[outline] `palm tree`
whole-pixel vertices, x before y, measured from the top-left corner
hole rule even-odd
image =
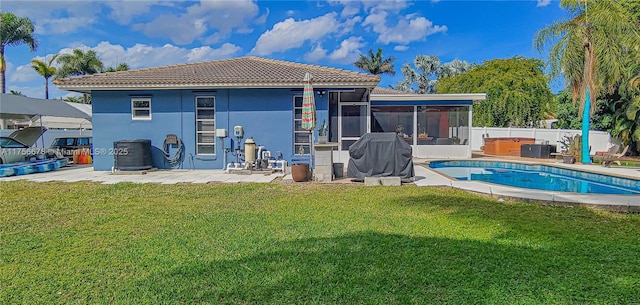
[[[396,59],[392,57],[383,58],[382,51],[379,47],[375,55],[371,49],[368,52],[368,57],[361,53],[359,60],[354,63],[355,66],[360,69],[374,75],[385,74],[395,75],[393,63]]]
[[[80,49],[74,49],[72,54],[62,54],[57,58],[57,62],[61,65],[56,74],[56,77],[61,78],[65,78],[71,76],[95,74],[104,70],[104,66],[101,60],[97,56],[96,51],[91,50],[84,52]]]
[[[438,80],[446,77],[451,77],[459,75],[468,71],[474,66],[465,61],[460,60],[456,58],[452,61],[444,64],[437,69],[436,73]]]
[[[49,88],[49,79],[54,76],[56,72],[56,68],[52,66],[52,62],[57,58],[59,54],[55,54],[47,61],[43,61],[36,59],[31,60],[31,67],[42,76],[45,80],[45,99],[49,99],[48,86]]]
[[[14,90],[10,90],[10,94],[13,95],[21,96],[25,97],[27,96],[22,93],[22,92]]]
[[[124,71],[128,71],[129,69],[129,68],[128,64],[124,63],[120,63],[115,67],[109,67],[103,72],[113,72]]]
[[[601,92],[612,93],[622,80],[625,74],[624,59],[628,57],[628,52],[639,45],[640,39],[635,23],[628,10],[618,0],[561,0],[561,6],[569,11],[572,18],[565,21],[557,21],[539,31],[534,38],[534,44],[541,53],[545,46],[557,39],[555,43],[549,50],[549,61],[552,78],[564,74],[566,86],[570,88],[574,102],[581,101],[580,108],[583,113],[582,136],[583,140],[582,163],[590,163],[588,134],[589,128],[590,113],[595,110],[595,103],[591,100],[597,98]]]
[[[23,17],[19,17],[11,13],[7,13],[0,11],[0,75],[0,85],[2,93],[6,93],[6,70],[5,47],[8,46],[17,46],[23,44],[27,44],[32,52],[37,48],[37,41],[34,36],[34,26],[30,19]]]
[[[56,78],[65,78],[70,76],[96,74],[104,70],[104,66],[101,60],[97,56],[96,52],[92,50],[85,52],[79,49],[74,49],[72,54],[62,54],[57,58],[57,62],[61,65],[56,74]],[[84,98],[84,103],[89,104],[89,97],[87,94],[83,94]]]
[[[414,61],[415,70],[408,62],[404,64],[401,69],[404,79],[397,84],[397,89],[402,91],[413,92],[420,94],[433,93],[436,89],[437,80],[433,79],[433,77],[441,66],[441,60],[435,55],[417,55]],[[417,89],[412,87],[413,85],[417,85]]]
[[[84,97],[72,96],[68,96],[64,98],[63,101],[68,102],[74,103],[78,103],[83,104],[81,103],[86,103],[86,99],[85,101]],[[90,102],[89,103],[90,105]]]

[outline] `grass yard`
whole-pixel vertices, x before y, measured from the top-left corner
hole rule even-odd
[[[0,182],[0,303],[15,304],[415,304],[640,304],[640,215],[602,212],[579,208],[550,207],[531,204],[503,203],[457,190],[413,187],[369,187],[348,185],[296,184],[183,185],[66,183]]]

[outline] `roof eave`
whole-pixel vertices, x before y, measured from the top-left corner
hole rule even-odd
[[[437,101],[446,100],[464,100],[479,101],[486,100],[486,93],[475,93],[471,94],[370,94],[370,100],[375,101],[418,101],[439,100]]]
[[[138,90],[149,90],[196,89],[259,89],[278,88],[282,89],[287,88],[303,88],[303,84],[297,82],[293,83],[240,83],[218,84],[147,84],[117,85],[73,85],[57,84],[57,87],[62,90],[82,92],[86,93],[94,90],[109,91]],[[317,82],[313,83],[313,87],[326,89],[351,87],[356,88],[374,88],[378,83],[378,81],[370,81],[366,82],[335,82],[327,83]]]

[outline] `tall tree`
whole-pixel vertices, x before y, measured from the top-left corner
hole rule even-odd
[[[19,17],[11,13],[0,11],[0,75],[0,85],[2,93],[6,93],[6,69],[5,46],[16,46],[24,44],[28,45],[32,52],[36,49],[38,43],[34,36],[34,26],[30,19],[23,17]]]
[[[74,49],[72,54],[62,54],[57,58],[57,62],[61,65],[56,74],[56,78],[63,78],[71,76],[95,74],[104,70],[104,66],[101,60],[97,56],[96,52],[92,50],[85,52],[79,49]],[[90,101],[88,94],[83,94],[84,99],[84,103],[88,104]]]
[[[442,79],[447,77],[451,77],[459,75],[471,69],[472,65],[465,61],[460,60],[456,58],[452,61],[444,64],[439,67],[436,71],[436,75],[438,79]]]
[[[129,67],[127,63],[121,63],[114,67],[109,67],[103,71],[106,72],[113,72],[124,71],[128,71],[129,69]]]
[[[433,55],[417,55],[414,61],[415,70],[408,62],[404,64],[401,69],[404,79],[398,83],[396,89],[403,91],[416,93],[420,94],[433,93],[437,91],[438,80],[442,78],[455,76],[468,71],[472,66],[465,61],[455,59],[451,62],[443,64],[437,56]]]
[[[368,57],[361,53],[359,60],[354,63],[355,66],[360,69],[374,75],[386,74],[395,75],[395,69],[393,65],[395,58],[391,57],[384,58],[382,54],[383,50],[379,47],[375,55],[371,49],[368,52]]]
[[[438,85],[438,93],[477,93],[482,92],[487,93],[487,100],[474,105],[473,126],[497,127],[523,126],[538,126],[538,122],[546,117],[553,107],[553,95],[548,85],[548,80],[543,71],[544,63],[538,59],[518,57],[507,59],[498,59],[487,61],[460,75],[441,79]]]
[[[48,60],[43,61],[36,59],[31,60],[31,67],[43,77],[45,81],[45,99],[49,99],[49,94],[48,90],[49,86],[49,79],[55,75],[56,71],[56,67],[52,66],[53,61],[57,58],[59,54],[55,54]]]
[[[614,125],[611,130],[611,134],[615,137],[621,140],[623,144],[630,145],[634,154],[640,153],[640,57],[636,62],[629,65],[629,79],[625,85],[620,87],[620,100],[612,105],[614,121]]]
[[[625,74],[624,59],[628,57],[628,52],[640,44],[640,38],[636,23],[628,8],[623,5],[623,1],[611,0],[561,0],[561,6],[568,11],[572,17],[568,20],[558,21],[541,30],[535,35],[534,42],[539,51],[543,52],[546,45],[554,43],[549,50],[549,60],[552,78],[564,74],[566,86],[572,91],[573,102],[580,101],[580,108],[583,113],[583,124],[582,128],[583,142],[582,163],[590,163],[588,135],[589,130],[590,112],[595,110],[595,104],[593,100],[597,99],[600,93],[612,93],[621,82]]]
[[[104,70],[104,66],[101,60],[97,56],[96,52],[92,50],[85,52],[80,49],[74,49],[71,54],[62,54],[57,58],[57,62],[61,65],[56,74],[56,77],[63,78],[71,76],[95,74]]]
[[[27,96],[22,93],[22,92],[14,90],[10,90],[10,94],[13,95],[22,96],[26,97]]]
[[[430,56],[426,55],[417,55],[414,61],[415,70],[409,63],[405,63],[401,68],[404,79],[398,83],[397,89],[402,91],[413,92],[420,94],[431,93],[435,92],[436,88],[437,80],[433,79],[433,77],[441,64],[440,59],[434,55]]]
[[[68,96],[62,99],[62,100],[66,102],[77,103],[83,104],[84,103],[90,104],[90,95],[88,103],[87,101],[84,97],[74,96]]]

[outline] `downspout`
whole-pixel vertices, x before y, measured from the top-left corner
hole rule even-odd
[[[183,114],[184,116],[183,107],[183,96],[184,90],[180,90],[180,139],[184,139],[184,129]],[[184,169],[184,158],[182,163],[181,161],[180,164],[180,168],[183,169]],[[187,154],[183,152],[184,156],[185,155]],[[184,143],[181,144],[184,145]]]

